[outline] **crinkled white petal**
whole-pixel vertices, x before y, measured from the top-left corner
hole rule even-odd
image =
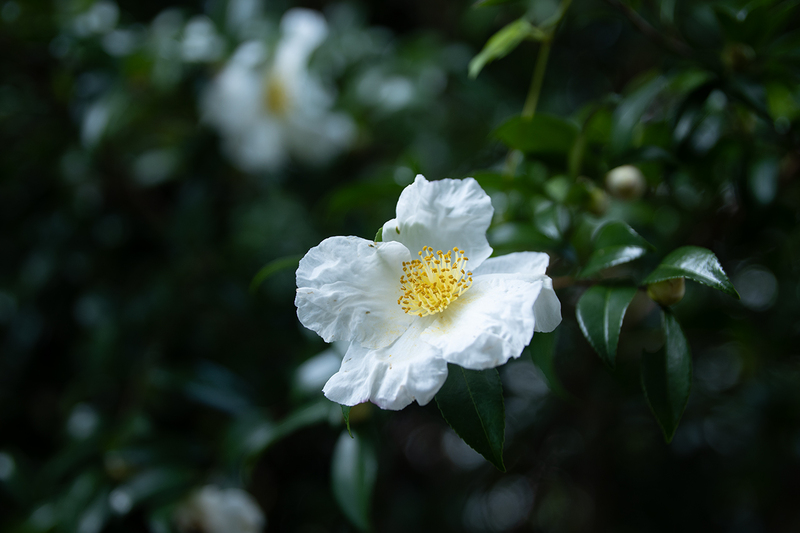
[[[429,182],[422,175],[418,175],[414,183],[403,190],[397,204],[396,218],[389,221],[383,226],[383,241],[398,241],[406,245],[414,256],[426,246],[445,251],[457,247],[467,253],[469,269],[474,269],[490,256],[492,251],[486,238],[486,232],[491,222],[493,211],[490,198],[473,178],[458,180],[448,179]]]
[[[370,400],[383,409],[397,410],[402,409],[414,401],[424,405],[431,401],[447,378],[447,363],[440,357],[437,349],[420,339],[420,334],[433,320],[432,316],[416,319],[401,337],[389,346],[374,351],[355,343],[351,345],[343,360],[340,370],[330,378],[323,389],[325,396],[334,402],[351,406]]]
[[[471,287],[445,310],[434,316],[435,320],[421,335],[422,339],[440,350],[443,358],[448,362],[472,369],[486,369],[504,364],[512,357],[518,357],[531,340],[535,326],[534,304],[542,289],[543,283],[540,279],[532,282],[492,275],[476,276]]]
[[[518,252],[488,259],[472,272],[475,276],[492,275],[497,275],[511,279],[518,279],[532,282],[542,280],[542,289],[534,305],[535,327],[535,332],[551,332],[561,323],[561,306],[552,285],[552,280],[545,274],[549,261],[549,257],[546,253],[534,252]]]
[[[296,276],[298,289],[295,301],[299,320],[306,327],[316,332],[328,343],[337,340],[358,342],[369,348],[379,348],[389,345],[404,333],[415,317],[404,313],[397,301],[402,294],[400,287],[400,279],[402,275],[402,262],[410,259],[409,251],[400,243],[377,243],[356,237],[330,237],[310,250],[300,262]]]

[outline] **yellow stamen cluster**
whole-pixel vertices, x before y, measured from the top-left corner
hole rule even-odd
[[[288,110],[291,104],[290,96],[284,84],[275,76],[271,76],[267,81],[264,90],[264,103],[267,109],[272,113],[279,116],[285,114]]]
[[[433,248],[425,246],[419,254],[420,258],[403,263],[403,274],[400,279],[403,295],[398,299],[398,303],[405,313],[415,314],[422,317],[439,313],[445,309],[472,285],[472,273],[465,270],[465,266],[468,259],[457,247],[445,254],[440,250],[434,253]]]

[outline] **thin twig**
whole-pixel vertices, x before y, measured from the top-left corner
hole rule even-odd
[[[691,48],[681,41],[663,34],[655,28],[633,9],[619,0],[605,0],[606,3],[622,12],[639,31],[652,41],[676,54],[690,59],[693,55]]]

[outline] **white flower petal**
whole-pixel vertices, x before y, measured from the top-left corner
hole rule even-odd
[[[549,263],[549,257],[546,253],[532,252],[518,252],[488,259],[473,272],[475,277],[492,274],[511,279],[518,279],[533,282],[539,280],[543,283],[542,289],[534,305],[535,326],[534,331],[539,332],[551,332],[561,323],[561,307],[552,285],[552,280],[544,274]]]
[[[415,320],[405,333],[391,345],[377,350],[365,348],[354,342],[344,357],[340,370],[330,378],[323,390],[326,397],[335,402],[351,406],[370,400],[383,409],[400,410],[414,401],[424,405],[431,401],[447,378],[447,364],[439,355],[438,350],[420,339],[420,333],[434,320],[430,317]]]
[[[422,339],[439,349],[446,361],[471,369],[483,369],[505,364],[511,357],[519,357],[524,347],[528,345],[534,332],[534,304],[543,287],[542,279],[531,282],[498,276],[488,275],[474,278],[473,285],[444,311],[434,316],[436,320],[421,335]]]
[[[278,44],[273,67],[274,71],[284,77],[291,79],[302,75],[306,70],[309,58],[313,52],[324,40],[328,34],[327,24],[324,18],[319,12],[302,8],[295,8],[286,12],[281,21],[282,38]]]
[[[330,237],[310,250],[300,262],[297,272],[297,293],[295,301],[298,317],[303,325],[316,332],[327,342],[338,340],[358,342],[370,348],[379,348],[390,344],[403,334],[415,317],[404,313],[397,301],[402,294],[400,287],[400,278],[402,274],[402,262],[410,259],[409,251],[400,243],[378,243],[355,237]]]
[[[518,252],[488,259],[476,268],[472,268],[474,275],[495,274],[516,274],[523,278],[531,278],[538,279],[545,275],[549,260],[548,254],[537,252]]]
[[[397,204],[396,218],[389,221],[383,226],[383,241],[398,241],[406,245],[414,257],[425,246],[444,251],[457,247],[465,251],[469,261],[469,268],[474,269],[490,256],[492,251],[485,236],[493,215],[491,200],[474,179],[455,180],[449,179],[430,182],[418,174],[414,183],[403,190]]]
[[[552,280],[547,277],[543,279],[543,286],[540,294],[534,306],[535,322],[535,326],[534,330],[537,332],[552,332],[561,322],[561,306],[553,287]]]

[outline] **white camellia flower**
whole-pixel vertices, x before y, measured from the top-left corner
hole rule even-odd
[[[207,485],[196,492],[176,510],[175,518],[179,531],[210,533],[261,533],[266,525],[266,520],[262,511],[255,500],[250,494],[243,490],[235,488],[222,489],[213,485]]]
[[[239,46],[204,96],[202,103],[203,118],[220,130],[225,152],[243,171],[254,172],[275,170],[285,164],[290,156],[312,164],[323,164],[348,147],[355,138],[356,128],[348,114],[330,111],[336,97],[321,82],[308,71],[308,61],[312,53],[327,37],[327,24],[320,13],[308,9],[296,8],[288,11],[281,20],[281,37],[273,51],[260,41],[248,41]]]
[[[339,371],[328,380],[322,392],[331,400],[349,407],[369,400],[384,409],[400,410],[415,400],[423,406],[435,396],[447,377],[447,362],[471,369],[485,369],[504,364],[512,357],[518,357],[535,332],[550,332],[561,322],[560,303],[545,272],[550,258],[545,253],[522,252],[489,259],[492,252],[485,235],[494,214],[490,199],[474,179],[429,181],[419,174],[414,183],[404,189],[397,204],[396,217],[383,225],[383,242],[374,242],[356,237],[330,237],[309,251],[300,262],[296,275],[298,288],[295,302],[301,323],[328,341],[346,341],[350,343]]]

